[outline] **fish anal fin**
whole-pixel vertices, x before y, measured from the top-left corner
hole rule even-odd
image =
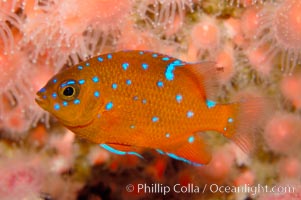
[[[134,155],[143,159],[143,156],[137,152],[138,150],[138,148],[132,146],[119,144],[100,144],[101,147],[115,154],[120,155]]]
[[[166,155],[174,159],[182,161],[191,164],[195,166],[200,166],[206,164],[208,164],[211,159],[211,154],[208,150],[207,146],[203,140],[199,137],[196,136],[198,135],[193,135],[191,136],[190,136],[180,144],[174,145],[169,146],[165,148],[157,149],[157,151],[161,154]]]
[[[198,85],[199,85],[204,88],[205,95],[205,99],[211,100],[215,100],[216,94],[216,92],[218,88],[218,77],[220,73],[223,73],[223,69],[222,67],[218,67],[216,63],[209,61],[205,61],[207,62],[191,63],[184,67],[189,70],[193,75],[194,78]]]

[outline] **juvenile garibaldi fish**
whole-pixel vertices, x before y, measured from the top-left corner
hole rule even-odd
[[[197,166],[208,163],[211,158],[211,154],[207,147],[207,143],[202,136],[203,131],[216,131],[228,138],[232,139],[244,149],[248,149],[248,141],[253,130],[253,126],[250,120],[254,109],[256,109],[256,103],[247,100],[226,104],[219,104],[212,100],[216,90],[217,74],[223,72],[217,68],[213,62],[188,63],[171,57],[153,52],[139,51],[123,51],[94,57],[74,66],[61,71],[52,78],[37,94],[36,102],[44,109],[51,113],[66,127],[72,131],[78,136],[87,140],[93,142],[110,151],[121,155],[132,154],[141,157],[136,151],[138,147],[154,149],[160,153]]]

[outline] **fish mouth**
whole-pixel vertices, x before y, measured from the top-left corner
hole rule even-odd
[[[47,105],[47,99],[44,97],[43,96],[39,91],[36,95],[35,101],[38,105],[44,109],[46,109]]]

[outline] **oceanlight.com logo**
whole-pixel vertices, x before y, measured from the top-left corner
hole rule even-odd
[[[129,184],[125,188],[127,192],[132,192],[148,194],[161,194],[165,195],[171,192],[182,194],[187,193],[193,194],[206,193],[221,193],[225,194],[236,193],[247,193],[251,195],[256,195],[260,193],[272,193],[277,194],[292,193],[296,193],[296,187],[288,185],[275,186],[261,185],[262,184],[252,185],[247,184],[240,186],[227,186],[215,184],[206,184],[201,187],[197,185],[191,183],[187,185],[176,184],[172,186],[157,183],[151,184],[135,184],[137,185]]]
[[[290,193],[294,193],[296,192],[296,188],[292,186],[287,185],[285,186],[271,186],[258,184],[254,186],[254,185],[245,184],[241,186],[225,186],[214,184],[210,184],[209,189],[210,192],[213,193],[247,193],[251,195],[255,195],[261,193],[270,193],[279,194]],[[207,185],[206,183],[205,188]]]

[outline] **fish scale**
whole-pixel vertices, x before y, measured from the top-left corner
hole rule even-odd
[[[212,62],[194,63],[187,63],[165,55],[152,52],[140,51],[122,51],[94,57],[58,73],[38,92],[36,101],[40,106],[54,115],[68,128],[78,136],[100,145],[108,150],[121,155],[129,154],[141,157],[136,148],[151,148],[156,150],[160,153],[191,164],[198,165],[208,163],[211,155],[205,140],[197,136],[198,132],[214,130],[230,138],[234,135],[239,126],[239,115],[242,105],[238,103],[226,104],[218,104],[211,99],[216,84],[217,70]],[[53,93],[58,94],[54,99]]]

